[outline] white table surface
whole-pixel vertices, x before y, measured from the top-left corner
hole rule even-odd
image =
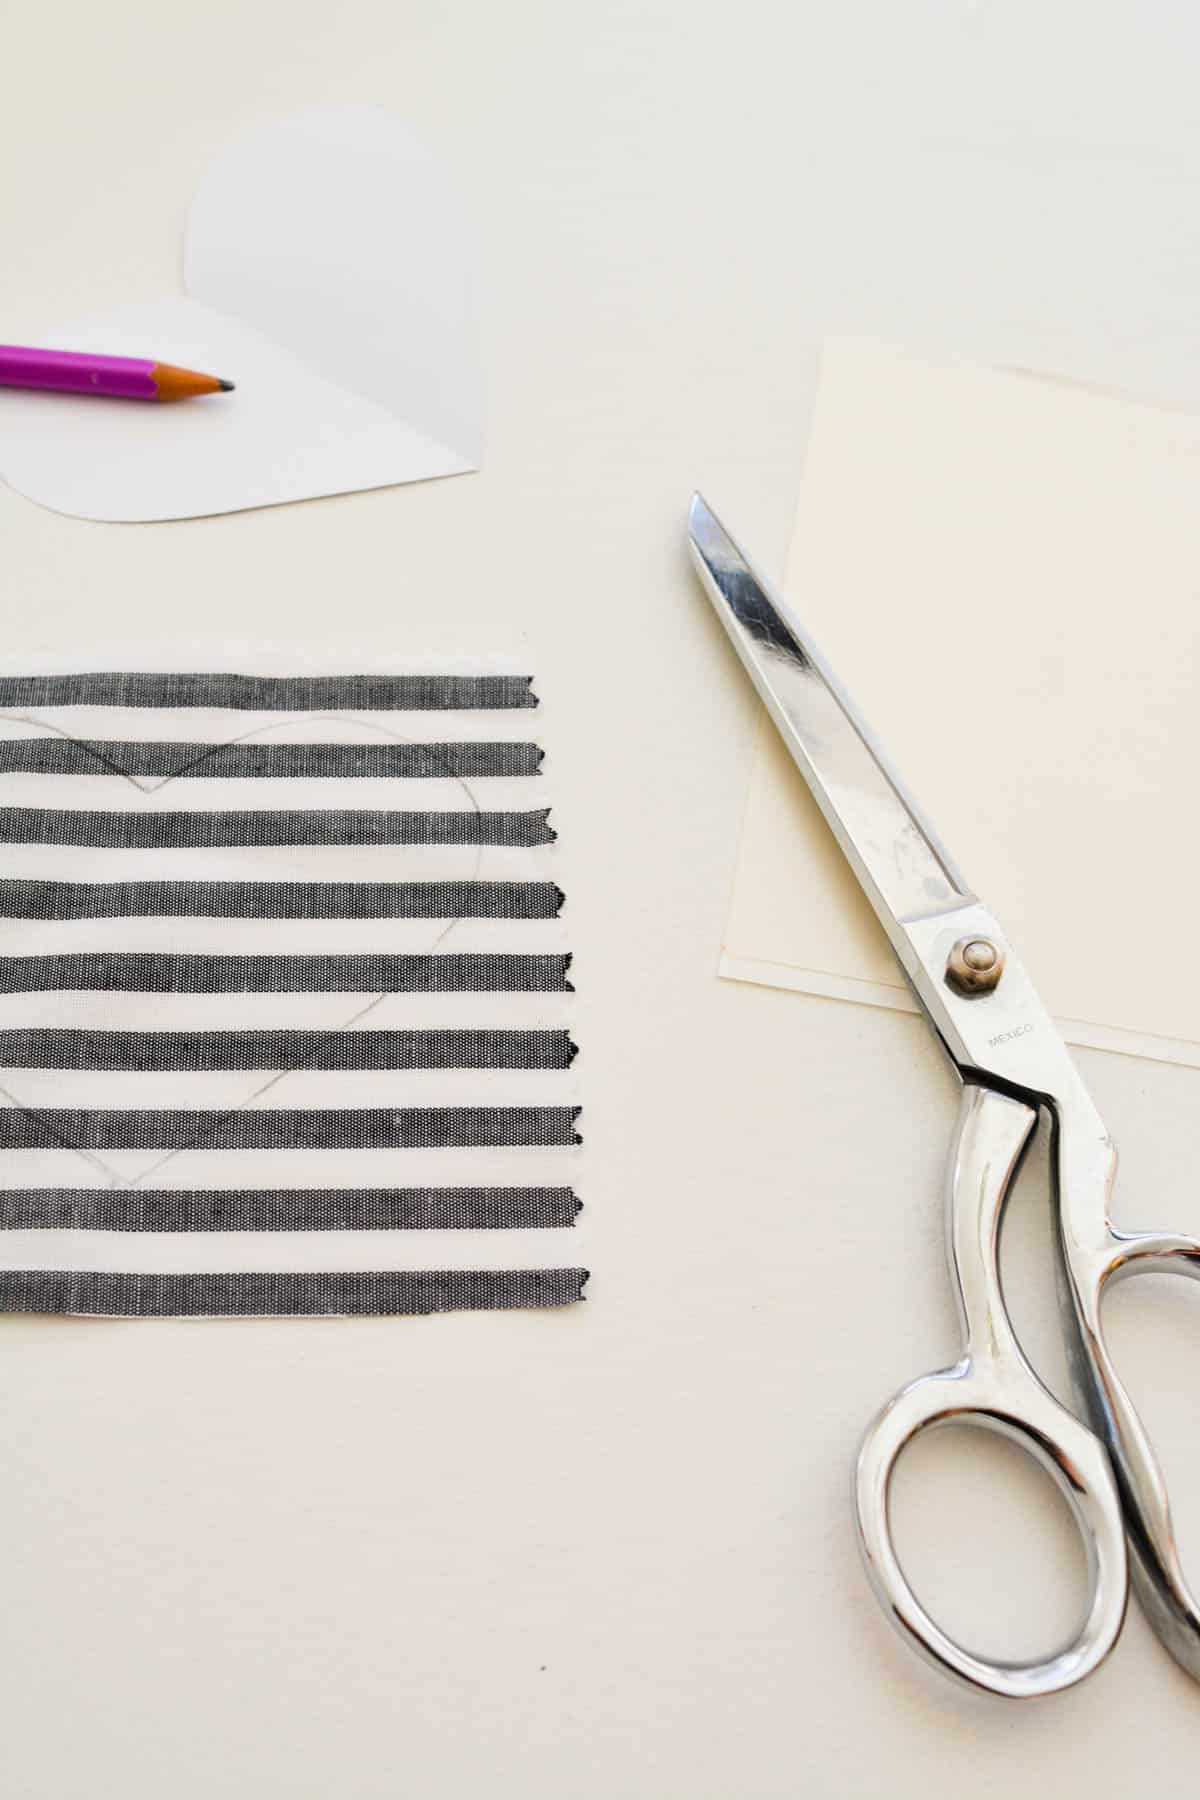
[[[844,168],[848,322],[861,310],[863,135],[891,131],[935,145],[975,132],[998,163],[1055,178],[1099,142],[1077,248],[1052,208],[955,311],[962,347],[1003,357],[1032,342],[1071,371],[1195,405],[1196,210],[1178,171],[1196,157],[1195,34],[1181,5],[686,3],[212,0],[203,9],[75,2],[6,19],[2,329],[173,287],[186,199],[210,150],[259,113],[326,99],[379,100],[427,128],[465,169],[480,222],[491,412],[482,475],[190,524],[109,528],[53,516],[0,489],[4,650],[53,650],[174,635],[296,642],[341,656],[511,649],[526,655],[544,693],[575,942],[591,1299],[572,1313],[332,1323],[1,1323],[2,1759],[13,1800],[131,1797],[712,1797],[1194,1794],[1200,1696],[1133,1613],[1111,1662],[1082,1690],[1030,1710],[965,1697],[902,1651],[867,1594],[849,1521],[849,1468],[860,1427],[893,1385],[955,1353],[937,1194],[954,1084],[920,1021],[715,979],[755,710],[686,569],[680,527],[688,489],[701,484],[769,568],[781,566],[798,489],[814,349],[806,304],[816,279],[804,206],[834,218]],[[943,1439],[912,1454],[897,1503],[905,1547],[947,1620],[995,1650],[1043,1648],[1070,1619],[1082,1579],[1066,1525],[1022,1466],[986,1442]],[[1119,1219],[1199,1230],[1197,1074],[1093,1053],[1080,1058],[1124,1155]],[[1124,1290],[1108,1308],[1114,1338],[1175,1487],[1185,1551],[1200,1549],[1196,1296],[1157,1281]],[[1042,1162],[1015,1199],[1007,1262],[1014,1310],[1046,1377],[1061,1386]],[[1083,342],[1071,332],[1073,279],[1093,298]],[[898,325],[921,335],[921,283]],[[947,218],[946,269],[963,222]],[[949,329],[928,299],[931,342]]]

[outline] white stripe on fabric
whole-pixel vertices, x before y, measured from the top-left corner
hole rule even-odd
[[[377,743],[383,741],[410,743],[508,741],[538,738],[538,708],[494,710],[457,709],[433,711],[323,712],[252,712],[235,709],[178,708],[167,709],[108,706],[15,707],[0,712],[0,729],[12,736],[44,735],[47,731],[90,742],[153,741],[223,743],[236,741]]]
[[[162,880],[266,880],[383,882],[453,880],[519,881],[551,878],[545,850],[486,845],[302,846],[248,846],[217,850],[182,848],[156,849],[97,848],[63,845],[22,845],[4,847],[4,873],[29,878],[81,881]]]
[[[124,918],[47,921],[0,918],[0,957],[107,951],[220,955],[291,954],[387,954],[477,953],[562,954],[569,948],[563,922],[554,920],[478,920],[382,919],[378,920],[262,919],[139,916]]]
[[[138,1151],[12,1150],[4,1153],[3,1185],[17,1187],[93,1185],[116,1188],[139,1185],[203,1188],[342,1187],[346,1188],[521,1185],[526,1186],[573,1185],[576,1150],[560,1148],[462,1148],[430,1150],[214,1150]],[[0,1233],[1,1254],[7,1233]]]
[[[571,993],[391,993],[382,995],[339,993],[219,993],[202,995],[46,990],[0,995],[0,1027],[105,1028],[132,1030],[278,1029],[333,1030],[359,1025],[369,1029],[559,1029],[567,1025]]]
[[[557,1267],[578,1256],[579,1238],[562,1230],[237,1232],[137,1233],[34,1229],[0,1233],[0,1268],[165,1272],[404,1270],[408,1269]]]
[[[553,806],[553,798],[543,778],[471,777],[444,776],[438,779],[195,778],[181,775],[137,782],[114,772],[85,775],[0,773],[0,797],[4,805],[65,811],[79,809],[122,812],[208,811],[270,809],[280,812],[335,809],[396,811],[438,811],[469,810],[517,812]]]
[[[275,1108],[337,1108],[570,1105],[574,1098],[574,1078],[569,1070],[335,1070],[139,1072],[0,1067],[0,1106],[91,1108],[236,1109],[252,1103],[256,1110]]]

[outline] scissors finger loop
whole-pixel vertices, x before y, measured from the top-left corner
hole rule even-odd
[[[1182,1568],[1165,1482],[1145,1428],[1117,1372],[1101,1328],[1100,1301],[1106,1286],[1143,1273],[1179,1273],[1200,1280],[1200,1241],[1185,1235],[1164,1232],[1126,1233],[1109,1229],[1106,1244],[1089,1264],[1079,1257],[1074,1282],[1080,1356],[1074,1369],[1081,1397],[1109,1450],[1124,1508],[1134,1582],[1143,1607],[1169,1652],[1193,1676],[1200,1680],[1200,1607]]]
[[[966,1087],[963,1092],[957,1140],[947,1175],[947,1217],[950,1257],[967,1339],[967,1353],[955,1367],[911,1382],[885,1406],[865,1435],[856,1466],[855,1501],[860,1542],[871,1582],[893,1625],[934,1665],[974,1687],[1006,1697],[1026,1697],[1057,1692],[1081,1680],[1106,1657],[1123,1624],[1128,1589],[1124,1529],[1114,1477],[1100,1440],[1047,1392],[1023,1356],[1005,1310],[997,1263],[999,1228],[1009,1186],[1037,1119],[1033,1108],[981,1087]],[[956,1423],[992,1430],[1017,1443],[1056,1481],[1071,1509],[1085,1545],[1090,1598],[1073,1642],[1041,1661],[1020,1664],[982,1658],[951,1638],[922,1606],[906,1578],[891,1536],[889,1489],[897,1458],[919,1432]]]

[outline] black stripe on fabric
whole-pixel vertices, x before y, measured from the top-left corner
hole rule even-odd
[[[589,1272],[581,1268],[548,1269],[301,1273],[167,1274],[20,1270],[0,1272],[0,1312],[123,1318],[377,1316],[420,1315],[446,1311],[558,1307],[581,1301]]]
[[[565,1029],[334,1030],[249,1030],[143,1031],[33,1027],[0,1029],[0,1069],[32,1068],[80,1071],[164,1072],[346,1070],[566,1070],[577,1051]]]
[[[0,1190],[0,1230],[59,1229],[141,1232],[453,1230],[566,1229],[574,1225],[582,1204],[569,1187],[499,1187],[213,1190],[48,1188]]]
[[[0,1150],[36,1149],[103,1150],[297,1150],[456,1149],[573,1146],[582,1141],[574,1128],[579,1106],[489,1107],[419,1107],[355,1109],[141,1109],[29,1108],[11,1105],[0,1109]]]
[[[52,734],[42,737],[0,739],[0,773],[87,775],[109,773],[130,778],[279,778],[468,779],[533,777],[539,774],[544,752],[532,742],[330,743],[305,744],[252,742],[206,743],[85,740]]]
[[[573,992],[567,977],[572,955],[499,953],[270,955],[229,956],[131,952],[81,952],[36,956],[0,956],[0,992],[61,991],[116,991],[193,994],[243,992]]]
[[[105,849],[168,849],[302,846],[481,845],[524,848],[552,843],[557,836],[548,823],[548,807],[523,811],[412,811],[335,809],[293,810],[285,809],[140,812],[0,806],[0,842],[38,845],[63,845]]]
[[[552,919],[558,916],[565,896],[552,882],[433,881],[425,882],[126,881],[101,883],[11,878],[0,880],[0,916],[54,920],[147,916],[356,919],[405,918],[471,918]]]
[[[0,677],[0,707],[78,705],[153,708],[202,708],[275,711],[412,711],[529,709],[538,705],[530,676],[483,675],[479,676],[354,674],[342,676],[259,676],[231,673],[80,672],[76,673]]]

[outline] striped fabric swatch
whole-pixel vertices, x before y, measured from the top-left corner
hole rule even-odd
[[[561,1247],[580,1210],[569,1172],[578,1134],[567,1007],[572,993],[539,747],[530,732],[537,702],[530,677],[488,669],[467,674],[0,673],[0,1311],[129,1317],[355,1315],[562,1305],[579,1300],[587,1275]]]

